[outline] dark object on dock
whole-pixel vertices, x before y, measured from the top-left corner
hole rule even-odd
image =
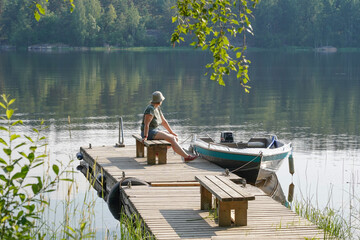
[[[78,152],[76,155],[76,156],[78,160],[82,160],[83,158],[83,156],[81,152]]]
[[[122,200],[122,198],[121,193],[122,195],[121,187],[124,186],[132,185],[134,186],[139,185],[143,185],[148,186],[149,184],[144,181],[143,181],[136,178],[130,177],[122,180],[118,182],[113,186],[108,195],[107,201],[108,207],[110,211],[115,219],[120,220],[120,216],[121,210],[124,204]]]

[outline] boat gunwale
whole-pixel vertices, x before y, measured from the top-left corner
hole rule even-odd
[[[292,151],[292,143],[284,144],[283,142],[284,145],[278,148],[273,149],[263,148],[238,148],[228,147],[228,146],[215,143],[209,143],[204,141],[200,139],[196,139],[196,141],[191,143],[192,144],[205,149],[209,151],[219,152],[229,154],[241,155],[252,156],[261,156],[259,155],[266,156],[270,156],[277,155]],[[241,150],[250,149],[256,149],[260,151],[257,153],[244,152],[234,151],[229,150],[231,149]],[[214,145],[225,148],[229,148],[228,149],[227,151],[221,149],[217,149],[208,147],[208,148],[204,147],[199,144],[210,145]],[[273,152],[275,151],[276,153]]]

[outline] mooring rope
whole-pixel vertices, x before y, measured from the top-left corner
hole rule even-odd
[[[183,144],[184,143],[192,137],[193,137],[193,134],[190,135],[190,136],[180,143],[181,144]]]
[[[260,162],[261,162],[263,158],[263,154],[261,151],[258,153],[260,154],[255,157],[250,161],[243,165],[239,167],[234,170],[231,171],[231,173],[236,172],[234,171],[238,171],[252,162],[260,156],[261,156],[261,158]]]

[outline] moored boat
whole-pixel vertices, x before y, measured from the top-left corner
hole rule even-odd
[[[231,132],[221,132],[221,139],[220,143],[216,143],[211,137],[200,137],[194,136],[190,145],[190,150],[197,154],[203,158],[220,166],[228,169],[232,172],[246,179],[248,183],[255,184],[260,168],[276,172],[281,165],[283,160],[291,155],[292,151],[292,143],[285,143],[277,139],[275,135],[267,137],[253,137],[247,142],[234,142],[233,135]]]

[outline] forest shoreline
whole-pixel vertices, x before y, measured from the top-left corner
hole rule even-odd
[[[179,46],[175,47],[171,46],[161,46],[153,47],[145,46],[125,47],[111,46],[109,45],[93,47],[79,46],[71,46],[64,44],[60,43],[54,44],[47,43],[43,44],[39,44],[33,45],[26,47],[18,47],[10,45],[0,45],[0,51],[37,51],[41,52],[52,51],[108,51],[132,50],[130,51],[157,50],[202,50],[188,46]],[[324,53],[347,52],[360,52],[360,48],[338,48],[331,46],[308,47],[296,46],[283,46],[285,47],[270,48],[248,47],[247,51],[250,52],[267,51],[298,52],[309,52]]]

